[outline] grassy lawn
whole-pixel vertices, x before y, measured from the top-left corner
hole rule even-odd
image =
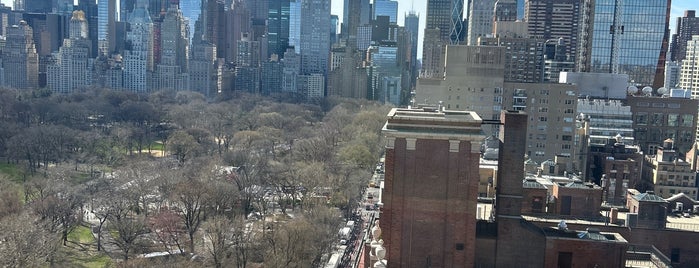
[[[115,266],[110,257],[103,252],[98,252],[96,249],[96,242],[88,226],[80,226],[68,235],[68,245],[59,249],[58,267],[75,267],[94,268],[113,267]]]
[[[17,183],[21,183],[22,177],[22,171],[14,164],[0,163],[0,173],[7,175],[11,180],[12,181]]]
[[[162,141],[155,141],[157,142],[153,142],[150,146],[151,146],[151,150],[160,150],[160,151],[164,150],[164,145]]]

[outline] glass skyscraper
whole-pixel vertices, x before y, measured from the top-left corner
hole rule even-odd
[[[294,52],[300,53],[300,46],[301,12],[301,0],[290,0],[289,25],[289,46],[294,48]]]
[[[268,27],[267,38],[268,42],[267,57],[275,54],[282,58],[289,44],[290,3],[289,0],[268,0],[268,11],[267,18],[268,16],[267,27]]]
[[[375,0],[373,6],[373,10],[372,19],[376,19],[377,16],[389,16],[390,23],[397,24],[397,18],[398,2],[391,0]]]
[[[669,23],[670,5],[669,0],[640,0],[630,1],[596,0],[592,9],[593,15],[591,44],[588,49],[583,68],[591,72],[628,74],[631,83],[644,86],[649,85],[656,87],[662,87],[666,52],[668,48],[667,31]]]
[[[440,29],[440,36],[441,40],[449,40],[450,43],[457,44],[462,41],[464,36],[463,29],[464,31],[463,18],[464,4],[463,0],[427,0],[427,8],[426,29]]]

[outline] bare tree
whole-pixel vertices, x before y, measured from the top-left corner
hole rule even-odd
[[[183,181],[177,185],[173,193],[173,198],[176,204],[176,208],[181,211],[180,216],[189,239],[189,251],[194,254],[194,238],[195,234],[206,217],[206,207],[208,204],[208,189],[204,183],[196,179],[185,181]]]

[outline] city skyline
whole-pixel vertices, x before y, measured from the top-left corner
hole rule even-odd
[[[425,23],[427,0],[398,0],[398,14],[397,21],[399,25],[404,25],[404,19],[406,14],[410,11],[414,11],[420,15],[418,45],[418,58],[422,58],[422,47]],[[681,17],[685,10],[699,10],[699,4],[693,0],[672,0],[670,26],[671,32],[674,32],[676,21],[674,18]],[[340,21],[343,21],[343,0],[331,0],[331,14],[338,16]],[[0,0],[0,3],[12,7],[13,3],[13,0]],[[466,11],[464,14],[468,14]]]

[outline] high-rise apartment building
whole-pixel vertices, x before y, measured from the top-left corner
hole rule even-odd
[[[555,40],[562,39],[566,46],[565,54],[569,55],[572,62],[577,54],[578,40],[578,34],[581,28],[581,6],[584,0],[527,0],[525,6],[525,13],[524,18],[528,25],[528,32],[531,37],[549,40]]]
[[[397,24],[398,1],[392,0],[375,0],[372,6],[373,11],[372,14],[372,19],[376,19],[377,16],[389,16],[390,20],[389,21],[393,24]]]
[[[506,48],[504,54],[505,65],[504,81],[509,82],[534,83],[543,82],[544,76],[544,48],[545,40],[532,38],[492,38],[480,37],[478,40],[478,45],[483,46],[498,46]]]
[[[180,9],[175,6],[171,6],[167,11],[160,26],[160,61],[153,76],[151,89],[156,90],[173,90],[177,91],[190,90],[189,85],[188,69],[189,47],[189,41],[187,29],[187,22]]]
[[[478,1],[470,1],[468,17],[467,45],[476,45],[479,37],[486,37],[493,34],[493,26],[495,6],[496,0],[482,0]]]
[[[582,53],[578,59],[578,69],[589,72],[627,74],[631,83],[644,86],[651,85],[655,88],[662,87],[663,81],[666,53],[668,49],[668,36],[665,31],[669,28],[670,0],[642,0],[632,1],[598,0],[585,4],[589,6],[589,13],[583,12],[583,22],[590,22],[590,31],[584,29],[580,31],[583,35],[580,40],[589,40],[589,44],[578,48]]]
[[[189,63],[189,69],[190,87],[192,90],[199,91],[207,97],[211,98],[217,95],[221,89],[220,73],[220,69],[217,64],[216,57],[216,47],[209,43],[201,42],[203,43],[193,43],[191,57]]]
[[[5,46],[2,55],[2,60],[4,80],[4,86],[20,89],[34,89],[38,87],[39,65],[39,59],[33,39],[33,29],[24,21],[20,21],[19,25],[14,25],[7,28],[7,34]]]
[[[504,83],[502,97],[495,97],[502,100],[500,104],[503,110],[525,111],[530,119],[527,126],[526,147],[526,154],[533,162],[542,163],[548,159],[553,159],[557,156],[568,157],[572,159],[576,158],[575,143],[575,123],[578,93],[577,85],[546,83]]]
[[[91,43],[88,37],[88,23],[85,17],[85,13],[81,11],[74,11],[70,23],[70,33],[69,38],[64,40],[63,45],[55,56],[55,62],[47,67],[47,84],[48,88],[57,93],[69,93],[79,88],[84,88],[92,84],[92,72],[94,59],[90,57]]]
[[[300,34],[301,74],[320,74],[324,76],[328,71],[330,48],[330,0],[303,0],[301,8],[301,28]]]
[[[680,72],[679,87],[683,89],[691,91],[692,98],[699,99],[699,36],[695,36],[686,43],[686,57],[682,60]]]
[[[145,4],[140,1],[129,16],[129,21],[130,29],[127,33],[126,40],[127,44],[124,53],[123,65],[124,69],[123,73],[124,77],[123,81],[125,89],[130,91],[139,93],[148,92],[149,88],[148,81],[149,75],[153,70],[153,24]]]
[[[670,52],[670,60],[680,62],[685,58],[687,46],[687,42],[691,40],[693,35],[699,35],[699,17],[695,17],[696,11],[694,10],[686,10],[683,17],[677,17],[676,31],[672,36],[672,42]]]

